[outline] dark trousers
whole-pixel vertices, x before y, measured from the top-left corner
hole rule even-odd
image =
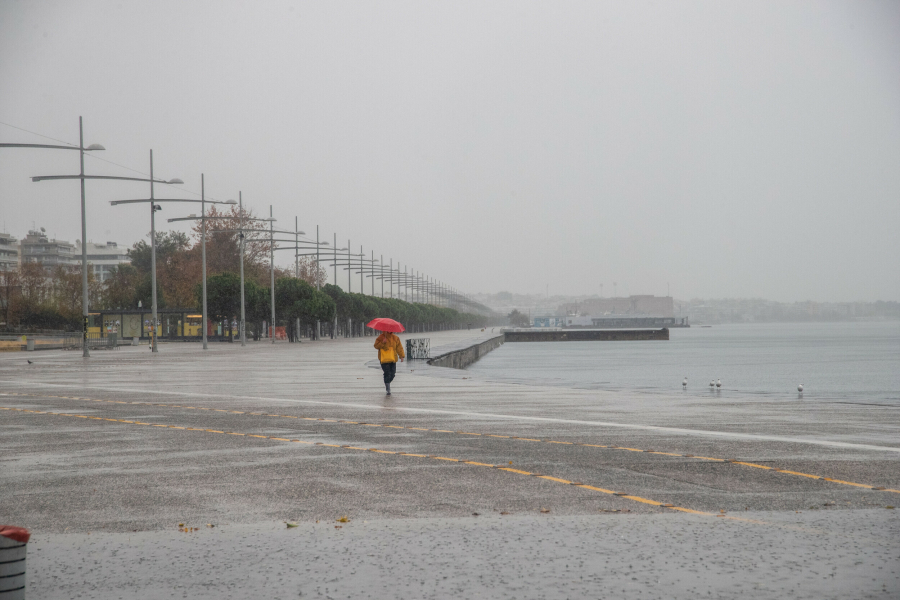
[[[381,367],[383,371],[384,375],[384,383],[387,384],[391,383],[395,377],[396,373],[396,363],[392,362],[387,363],[381,363]]]

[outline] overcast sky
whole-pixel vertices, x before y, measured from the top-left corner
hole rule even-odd
[[[230,199],[242,191],[245,204],[266,217],[271,203],[280,226],[315,231],[416,269],[465,291],[577,294],[612,293],[614,280],[620,295],[647,293],[680,297],[763,297],[785,301],[900,300],[900,2],[521,2],[187,2],[1,1],[0,16],[0,142],[53,142],[7,125],[77,144],[79,114],[85,118],[85,142],[105,145],[101,158],[147,174],[152,147],[157,177],[182,177],[185,186],[157,187],[157,196],[195,197],[204,172],[208,197]],[[0,227],[21,238],[34,223],[60,239],[80,238],[77,181],[31,183],[32,175],[78,173],[77,152],[0,149]],[[88,239],[130,245],[149,232],[149,211],[142,207],[109,207],[110,199],[148,197],[147,183],[87,182]],[[88,174],[130,175],[134,171],[86,158]],[[169,203],[157,223],[200,210]]]

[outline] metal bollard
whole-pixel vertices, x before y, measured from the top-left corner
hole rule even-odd
[[[27,338],[26,341],[26,351],[34,351],[35,349],[35,342],[34,338]]]
[[[7,525],[0,525],[0,600],[25,600],[26,547],[31,534],[24,528]]]
[[[133,337],[132,340],[132,346],[138,346],[139,344],[139,338],[137,337]]]

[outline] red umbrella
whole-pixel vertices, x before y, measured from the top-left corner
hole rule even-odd
[[[405,330],[404,326],[400,323],[390,318],[376,318],[367,324],[367,327],[369,327],[379,331],[396,332],[404,332]]]

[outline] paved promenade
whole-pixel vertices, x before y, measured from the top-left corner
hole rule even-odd
[[[95,352],[87,362],[76,352],[0,353],[0,521],[26,526],[33,532],[28,565],[30,598],[325,597],[693,598],[697,597],[892,598],[900,596],[900,519],[891,507],[900,503],[900,408],[743,397],[726,391],[708,398],[684,397],[674,381],[672,395],[625,394],[487,381],[465,372],[406,362],[399,370],[392,397],[385,397],[370,338],[292,344],[213,345],[204,353],[197,344],[164,344],[155,357],[144,347]],[[481,332],[430,333],[432,347],[461,343]]]

